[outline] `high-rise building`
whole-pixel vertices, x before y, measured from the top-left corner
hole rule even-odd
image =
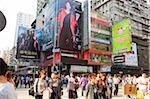
[[[31,28],[31,24],[34,20],[34,17],[32,15],[23,13],[18,13],[17,16],[17,26],[22,26],[27,28]]]
[[[147,48],[150,48],[149,45],[149,41],[148,37],[150,33],[150,29],[149,22],[150,19],[148,14],[149,10],[147,2],[147,0],[91,0],[91,8],[96,11],[102,13],[110,18],[113,24],[118,22],[124,19],[129,18],[130,20],[131,29],[132,35],[132,42],[134,42],[137,44],[138,56],[138,62],[139,66],[136,69],[147,71],[148,71],[149,61],[149,49]]]
[[[8,65],[9,63],[10,65],[10,60],[11,56],[10,53],[11,51],[8,47],[8,49],[3,51],[2,57]]]

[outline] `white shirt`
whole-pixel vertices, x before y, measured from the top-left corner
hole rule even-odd
[[[113,80],[113,84],[119,84],[120,81],[119,78],[114,77]]]
[[[8,83],[4,83],[0,84],[0,99],[17,99],[16,92],[15,94],[15,89],[11,83],[7,82]]]
[[[142,90],[146,90],[146,85],[140,84],[142,83],[146,84],[146,78],[142,77],[139,77],[138,81],[139,85],[139,89]]]
[[[45,89],[46,89],[46,81],[44,80],[42,80],[38,78],[38,79],[35,80],[34,87],[34,92],[36,92],[36,86],[37,88],[37,94],[39,95],[43,95],[42,90]]]

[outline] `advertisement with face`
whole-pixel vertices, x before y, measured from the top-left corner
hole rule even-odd
[[[39,59],[40,57],[40,48],[38,42],[38,38],[35,36],[34,31],[35,30],[30,30],[24,27],[19,26],[21,27],[18,28],[18,32],[17,47],[17,53],[16,58],[31,59]]]
[[[129,52],[131,51],[131,35],[130,28],[129,19],[126,19],[118,23],[113,25],[112,28],[112,40],[113,50],[113,54],[115,54]]]
[[[50,46],[46,49],[50,48],[54,47],[54,46],[63,50],[80,50],[81,48],[81,28],[82,30],[81,25],[83,25],[78,23],[81,22],[81,13],[82,15],[81,3],[74,0],[52,0],[47,6],[45,12],[46,12],[45,19],[45,30],[44,28],[45,34],[46,44]]]

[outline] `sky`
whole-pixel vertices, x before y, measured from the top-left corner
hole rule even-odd
[[[0,0],[0,11],[2,11],[5,16],[7,21],[6,26],[4,30],[0,32],[0,50],[2,53],[2,51],[7,49],[9,48],[11,49],[14,45],[15,32],[16,30],[17,14],[18,12],[22,12],[24,13],[33,15],[34,17],[36,16],[37,0]],[[1,54],[0,55],[1,57]]]

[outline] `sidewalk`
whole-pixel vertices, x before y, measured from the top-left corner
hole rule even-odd
[[[17,89],[17,95],[18,99],[36,99],[33,97],[28,95],[28,87],[27,89],[23,88],[19,88],[21,89]],[[118,96],[117,96],[114,97],[114,95],[112,99],[123,99],[122,94],[123,91],[119,88],[119,91]],[[66,87],[63,91],[63,94],[62,99],[68,99],[68,93]],[[85,99],[85,97],[81,96],[81,88],[79,88],[78,91],[78,99]],[[44,94],[43,99],[47,99],[48,95],[48,92],[45,92],[45,96]]]

